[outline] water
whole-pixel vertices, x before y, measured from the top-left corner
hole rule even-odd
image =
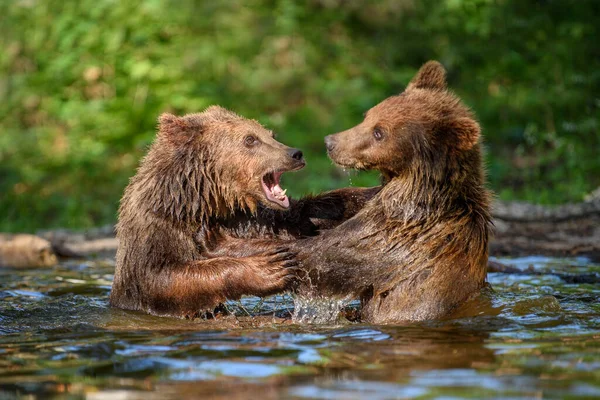
[[[325,399],[460,398],[600,398],[600,286],[596,283],[575,283],[567,277],[600,273],[600,268],[584,259],[555,259],[532,257],[504,261],[520,268],[525,273],[488,275],[494,291],[467,305],[454,319],[434,323],[385,326],[338,322],[334,325],[313,325],[289,322],[294,301],[287,295],[261,301],[251,298],[227,306],[238,316],[208,321],[184,321],[110,309],[107,302],[114,267],[111,261],[69,262],[48,270],[0,270],[0,399],[17,398],[163,399],[202,398],[229,399],[262,398]]]
[[[293,301],[293,306],[292,321],[297,324],[331,324],[337,322],[340,318],[344,318],[340,314],[340,310],[350,303],[352,299],[348,297],[338,298],[333,298],[317,296],[294,296]]]

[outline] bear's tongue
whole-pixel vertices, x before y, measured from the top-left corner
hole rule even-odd
[[[276,203],[285,208],[289,208],[289,200],[286,194],[287,189],[283,190],[280,186],[280,178],[282,174],[281,172],[273,172],[275,173],[270,173],[264,176],[261,182],[262,184],[263,190],[268,200]]]

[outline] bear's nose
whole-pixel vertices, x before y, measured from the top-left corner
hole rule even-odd
[[[294,148],[292,148],[288,150],[288,155],[295,160],[300,161],[303,159],[303,154],[301,150]]]
[[[331,152],[333,149],[335,145],[333,137],[333,135],[329,135],[325,137],[325,143],[327,151]]]

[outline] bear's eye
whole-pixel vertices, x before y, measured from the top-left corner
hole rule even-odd
[[[244,142],[246,146],[252,146],[259,143],[255,136],[249,135],[245,137]]]
[[[373,132],[373,136],[377,141],[382,140],[384,135],[383,134],[382,130],[379,128],[374,128]]]

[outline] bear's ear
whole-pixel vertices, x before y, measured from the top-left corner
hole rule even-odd
[[[162,113],[159,118],[159,134],[175,144],[179,144],[188,140],[190,136],[188,132],[192,129],[190,125],[185,119],[169,113]]]
[[[406,90],[419,88],[420,89],[434,89],[441,90],[446,89],[447,85],[446,80],[446,72],[443,66],[438,61],[429,61],[423,65],[407,86]]]
[[[481,128],[477,121],[471,118],[463,117],[455,118],[445,122],[444,125],[445,130],[453,134],[453,141],[457,149],[466,151],[474,147],[479,141],[481,134]]]

